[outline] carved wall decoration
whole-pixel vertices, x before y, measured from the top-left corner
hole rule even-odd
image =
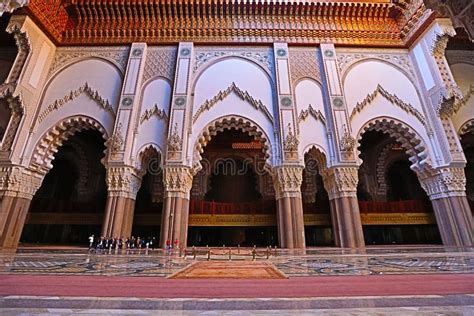
[[[285,152],[285,158],[290,160],[297,159],[298,157],[298,152],[299,140],[297,135],[292,130],[290,122],[288,125],[287,131],[288,130],[287,134],[283,142],[283,149]]]
[[[122,134],[122,123],[120,122],[116,128],[113,134],[107,139],[106,144],[106,145],[108,149],[108,153],[111,158],[114,159],[114,157],[122,148],[125,142],[124,138]]]
[[[214,106],[219,102],[224,100],[231,92],[235,93],[238,97],[244,101],[248,102],[250,104],[256,109],[264,113],[267,118],[273,123],[273,118],[268,110],[268,108],[263,104],[261,100],[254,99],[247,91],[242,90],[235,85],[234,81],[229,87],[224,90],[219,91],[213,98],[207,100],[201,105],[193,116],[193,123],[195,123],[201,114],[206,111],[210,109]]]
[[[189,198],[189,194],[192,186],[193,178],[190,168],[182,166],[177,166],[175,167],[166,167],[164,171],[164,185],[166,194],[181,195],[186,198]]]
[[[382,53],[360,52],[348,53],[350,52],[340,51],[338,49],[337,59],[337,63],[339,70],[340,74],[346,74],[350,67],[355,64],[363,60],[368,60],[373,59],[383,61],[393,65],[404,70],[405,73],[410,76],[413,81],[416,81],[416,77],[413,66],[409,58],[408,54],[393,53],[393,54]]]
[[[329,196],[330,200],[341,197],[356,197],[357,187],[359,181],[358,176],[358,169],[354,167],[338,167],[336,168],[330,168],[325,171],[322,175],[324,180],[324,186]]]
[[[298,123],[305,120],[310,114],[315,120],[319,121],[318,120],[322,122],[325,126],[326,124],[326,120],[322,112],[313,108],[311,104],[310,104],[306,110],[301,110],[301,111],[298,117]]]
[[[168,140],[168,153],[170,153],[177,152],[182,150],[182,146],[183,142],[181,137],[178,132],[178,127],[177,123],[176,123],[170,136]]]
[[[343,132],[340,141],[340,150],[347,153],[353,151],[356,142],[355,140],[351,135],[346,125],[343,125]]]
[[[3,151],[8,151],[12,149],[13,143],[16,136],[22,119],[25,113],[25,108],[21,99],[21,95],[15,96],[6,91],[0,98],[4,100],[8,105],[11,112],[11,115],[7,130],[5,132],[3,139],[4,140],[0,139],[0,149]]]
[[[65,119],[57,124],[45,133],[35,146],[30,163],[30,169],[31,169],[41,174],[46,174],[52,167],[51,163],[54,158],[54,155],[62,144],[73,135],[83,130],[87,130],[91,129],[99,131],[103,136],[105,141],[107,137],[107,133],[106,131],[99,122],[89,117],[76,116]]]
[[[134,168],[128,166],[124,166],[116,167],[108,166],[106,174],[106,182],[109,196],[121,196],[127,198],[135,199],[141,184],[141,177]]]
[[[51,113],[63,107],[65,104],[74,100],[84,93],[88,95],[92,100],[96,101],[96,104],[108,112],[115,117],[116,114],[110,102],[106,99],[100,96],[99,92],[91,88],[86,81],[86,83],[77,89],[71,91],[66,95],[63,98],[55,100],[54,102],[47,106],[45,110],[41,113],[38,118],[38,122],[40,123]]]
[[[444,97],[438,106],[437,111],[440,117],[450,117],[458,112],[462,107],[468,103],[468,102],[474,94],[474,84],[471,84],[468,91],[463,95],[459,96],[458,94],[454,94],[448,98]]]
[[[276,197],[278,199],[285,197],[300,197],[301,191],[301,186],[303,179],[303,167],[298,165],[299,166],[288,166],[285,165],[273,168],[273,180]]]
[[[155,47],[149,46],[147,52],[143,77],[143,83],[147,82],[149,79],[157,77],[163,77],[167,79],[171,82],[175,81],[174,80],[174,76],[177,53],[177,48],[173,46],[159,47]]]
[[[421,186],[427,193],[431,199],[436,199],[454,196],[466,196],[466,179],[464,171],[464,168],[442,168],[438,170],[433,170],[430,172],[422,172],[418,173]]]
[[[49,78],[60,69],[67,65],[79,60],[89,58],[101,58],[109,61],[113,64],[124,74],[127,66],[129,51],[129,47],[59,47],[56,52],[54,60],[49,71],[48,78]]]
[[[368,94],[366,98],[362,102],[357,103],[350,116],[350,121],[354,118],[356,114],[360,112],[368,105],[372,103],[372,102],[379,94],[389,101],[392,104],[397,106],[406,112],[415,116],[424,126],[426,123],[424,116],[416,109],[410,104],[405,102],[393,94],[391,94],[382,87],[383,86],[378,85],[376,89],[372,93]]]
[[[29,1],[30,0],[3,0],[0,4],[0,17],[6,12],[11,13],[15,10],[24,6],[28,5]]]
[[[291,73],[291,81],[294,86],[298,80],[305,78],[310,78],[315,80],[319,82],[321,81],[320,68],[320,64],[318,54],[316,49],[300,48],[291,48],[291,46],[289,50],[290,54],[290,58],[289,58]]]
[[[140,125],[142,124],[153,117],[155,117],[159,120],[163,120],[167,121],[167,116],[166,112],[162,109],[159,108],[157,104],[156,103],[153,107],[144,111],[140,118]]]
[[[34,195],[41,185],[44,175],[40,174],[19,166],[0,166],[0,193],[4,196],[8,196],[19,197],[28,199],[32,199]]]
[[[261,66],[266,70],[268,74],[273,75],[273,53],[272,49],[267,48],[263,48],[245,47],[240,46],[238,47],[228,48],[222,47],[218,47],[211,49],[206,49],[196,48],[194,64],[193,69],[193,73],[196,74],[198,70],[210,62],[216,59],[226,57],[239,57],[251,60],[251,61],[255,62]]]

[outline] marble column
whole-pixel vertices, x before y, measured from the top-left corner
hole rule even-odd
[[[299,165],[282,165],[274,168],[274,183],[277,202],[277,218],[280,247],[285,248],[305,248],[304,222],[301,194],[302,173],[303,167]]]
[[[134,211],[136,195],[141,183],[141,177],[133,167],[125,166],[118,167],[107,167],[107,177],[108,195],[102,231],[101,235],[105,237],[131,237],[134,215]]]
[[[442,168],[428,175],[423,175],[419,176],[421,184],[429,196],[432,203],[440,234],[444,245],[461,247],[474,245],[473,220],[472,212],[468,203],[465,191],[466,180],[464,172],[464,168]]]
[[[193,177],[190,168],[185,166],[166,166],[164,169],[164,177],[165,197],[163,207],[160,238],[160,246],[164,248],[168,239],[174,246],[176,240],[178,240],[179,247],[186,247],[187,241],[189,210],[189,200]]]
[[[34,195],[39,188],[43,179],[43,175],[37,174],[23,168],[17,167],[5,167],[0,170],[0,251],[16,251],[26,219],[31,201]]]
[[[355,167],[333,167],[325,171],[323,176],[324,184],[329,196],[332,222],[333,233],[336,246],[343,248],[361,248],[365,247],[362,225],[357,197],[358,169]]]

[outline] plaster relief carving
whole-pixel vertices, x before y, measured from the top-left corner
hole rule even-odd
[[[34,195],[41,185],[43,179],[43,175],[37,173],[22,167],[14,166],[2,166],[0,169],[0,191],[3,196],[8,196],[19,197],[28,199],[32,199]]]
[[[53,62],[48,75],[49,77],[67,64],[71,64],[74,60],[78,60],[88,58],[92,58],[96,57],[106,59],[115,65],[122,73],[125,73],[128,60],[129,51],[129,47],[65,47],[63,48],[58,48]]]
[[[160,76],[165,78],[172,82],[174,81],[174,75],[176,59],[177,51],[177,47],[149,47],[147,50],[147,54],[144,71],[143,78],[143,82],[145,82],[152,78]]]
[[[9,75],[6,79],[5,83],[0,86],[0,93],[8,89],[13,91],[14,89],[13,85],[17,84],[21,73],[23,69],[27,59],[31,51],[31,45],[30,40],[26,32],[21,32],[21,25],[15,22],[9,24],[6,29],[6,31],[14,36],[15,41],[18,51],[16,58]]]
[[[121,166],[119,167],[107,167],[106,181],[109,193],[108,192],[109,196],[121,196],[127,198],[135,199],[141,184],[141,177],[134,168],[126,166]]]
[[[213,98],[207,100],[201,105],[193,116],[193,123],[195,123],[201,114],[206,111],[209,110],[219,102],[224,100],[231,92],[235,93],[238,97],[244,101],[248,102],[250,104],[256,109],[264,113],[267,118],[273,123],[273,118],[267,108],[262,102],[263,101],[255,99],[246,91],[242,90],[235,85],[234,81],[227,89],[219,91]]]
[[[285,166],[274,167],[272,175],[273,175],[273,180],[276,197],[278,199],[285,197],[301,197],[301,186],[303,179],[303,167],[298,165],[298,166]]]
[[[285,152],[285,155],[286,159],[297,159],[297,155],[299,143],[299,141],[298,137],[292,130],[290,122],[288,125],[288,131],[286,136],[283,142],[283,148]]]
[[[291,74],[291,78],[293,85],[299,80],[306,78],[310,78],[321,82],[321,78],[319,64],[319,60],[316,49],[300,49],[290,48],[290,58],[289,58]]]
[[[340,141],[340,150],[343,152],[349,153],[353,151],[356,141],[351,135],[346,125],[343,125],[343,132]]]
[[[122,135],[122,123],[120,122],[112,135],[107,139],[106,144],[107,149],[108,147],[108,152],[112,159],[115,159],[116,155],[121,149],[124,144],[124,139]]]
[[[234,48],[231,50],[225,50],[221,48],[221,50],[211,51],[207,51],[197,50],[195,57],[195,61],[193,69],[193,73],[196,73],[202,66],[215,59],[230,56],[241,57],[252,60],[256,62],[268,70],[269,73],[272,73],[272,62],[273,58],[272,55],[271,50],[264,52],[265,49],[259,49],[256,52],[255,49],[247,48]]]
[[[378,85],[374,92],[368,94],[364,100],[358,103],[357,103],[350,116],[350,121],[355,117],[357,113],[361,112],[365,107],[372,103],[372,102],[379,94],[389,101],[392,104],[397,106],[406,112],[415,116],[424,126],[426,123],[424,116],[416,109],[410,104],[405,102],[395,95],[388,92],[382,86]]]
[[[453,196],[466,196],[466,179],[464,171],[464,168],[443,168],[438,170],[433,170],[430,172],[418,173],[421,186],[427,193],[431,199],[436,199]]]
[[[358,168],[354,167],[340,167],[327,169],[322,173],[324,186],[331,200],[336,198],[349,196],[350,197],[356,197],[357,188],[358,180]]]
[[[437,110],[440,117],[450,117],[456,113],[465,105],[466,105],[471,98],[474,94],[474,84],[471,84],[467,93],[463,96],[459,97],[459,94],[452,92],[449,98],[443,97],[442,100],[438,106]]]
[[[326,120],[324,116],[320,110],[317,110],[313,108],[311,104],[309,104],[308,108],[305,110],[301,110],[301,111],[298,117],[298,123],[307,119],[307,117],[311,115],[315,120],[320,121],[325,125],[326,125]]]
[[[63,107],[67,103],[72,101],[79,97],[81,94],[86,93],[92,100],[96,101],[96,104],[108,112],[115,117],[116,114],[110,102],[102,97],[99,92],[91,88],[86,81],[84,85],[75,90],[70,91],[69,93],[62,98],[56,100],[52,103],[39,115],[38,122],[40,123],[51,113]]]
[[[141,115],[140,120],[140,125],[144,123],[146,121],[150,119],[155,116],[158,120],[163,120],[167,121],[167,115],[165,111],[159,108],[157,104],[155,104],[152,108],[145,110],[143,114]]]
[[[164,170],[164,180],[165,194],[175,196],[180,196],[185,198],[189,198],[190,191],[192,186],[193,176],[189,167],[179,166],[175,166],[171,167],[166,167]]]
[[[412,79],[416,78],[414,70],[412,65],[409,59],[408,55],[402,54],[391,54],[381,53],[377,54],[366,52],[368,53],[350,53],[338,52],[337,59],[337,63],[340,73],[343,74],[353,65],[358,62],[367,59],[373,59],[383,61],[391,64],[395,66],[403,69],[406,73],[410,75]]]
[[[178,152],[182,150],[183,141],[181,137],[178,132],[178,125],[179,124],[175,123],[173,130],[171,134],[168,139],[168,155],[170,159],[172,159],[176,158]]]

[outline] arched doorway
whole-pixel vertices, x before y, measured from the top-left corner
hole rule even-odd
[[[156,149],[149,147],[140,155],[141,161],[141,168],[145,173],[142,178],[141,186],[137,194],[134,213],[134,218],[132,230],[132,235],[136,237],[138,236],[147,240],[153,241],[153,245],[157,246],[160,239],[160,225],[163,203],[164,194],[163,177],[163,171],[161,167],[161,155]]]
[[[201,162],[203,168],[194,178],[191,193],[188,245],[203,246],[238,246],[261,246],[276,245],[278,238],[276,224],[276,207],[272,185],[271,176],[264,170],[265,158],[262,143],[243,131],[235,128],[229,128],[217,133],[205,147]]]
[[[438,244],[442,242],[429,198],[422,188],[416,175],[410,168],[411,164],[403,146],[387,134],[374,130],[368,130],[362,136],[359,149],[361,158],[363,162],[359,170],[358,198],[366,245],[383,244]]]
[[[62,244],[87,244],[87,237],[92,234],[99,235],[101,227],[107,195],[107,191],[105,179],[106,171],[100,160],[104,157],[105,144],[101,132],[93,130],[85,130],[74,135],[64,142],[55,155],[52,163],[53,167],[46,175],[41,186],[35,195],[32,201],[20,242],[27,243]]]
[[[305,239],[307,247],[316,246],[334,246],[334,239],[332,229],[329,196],[324,186],[324,182],[321,173],[322,168],[327,166],[319,166],[323,163],[321,158],[322,154],[313,147],[309,152],[305,154],[305,168],[303,172],[303,180],[301,188],[303,204],[303,211],[305,222]]]

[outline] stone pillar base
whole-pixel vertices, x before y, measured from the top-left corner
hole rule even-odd
[[[358,201],[356,197],[350,196],[336,197],[330,201],[331,214],[334,238],[336,246],[344,248],[361,248],[365,247],[365,244],[360,215]]]
[[[16,251],[22,232],[31,201],[31,199],[5,195],[0,202],[0,251],[5,252],[12,252]]]
[[[474,245],[473,226],[473,219],[471,210],[468,202],[466,196],[451,196],[447,197],[443,197],[438,199],[433,199],[432,203],[441,237],[444,245],[449,246],[456,246],[461,247]]]
[[[134,199],[120,196],[111,196],[109,195],[107,200],[106,211],[104,222],[102,229],[102,236],[107,237],[115,237],[119,238],[124,237],[130,237],[132,230],[134,214],[135,201]]]

